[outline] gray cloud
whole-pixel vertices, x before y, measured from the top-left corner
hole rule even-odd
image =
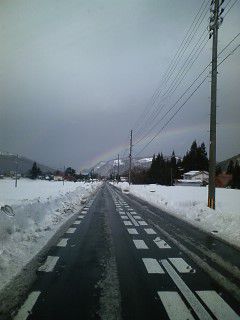
[[[115,156],[127,142],[129,130],[147,104],[178,47],[200,4],[196,1],[135,0],[115,1],[106,0],[98,1],[32,1],[22,0],[17,2],[1,1],[0,6],[0,40],[3,45],[0,52],[0,112],[0,149],[23,154],[44,163],[60,168],[65,164],[78,168],[89,165],[94,161],[106,157]],[[208,124],[210,85],[208,81],[196,94],[166,129],[144,153],[145,155],[160,151],[169,153],[174,149],[181,154],[194,138],[208,142]],[[240,117],[238,95],[240,67],[239,51],[219,69],[218,112],[218,158],[221,159],[239,153],[240,144],[236,136],[240,136],[238,121]],[[226,18],[219,32],[219,48],[223,48],[240,29],[240,10],[232,10]],[[185,81],[166,106],[170,106],[198,73],[211,59],[211,41]],[[136,153],[141,146],[135,146]]]

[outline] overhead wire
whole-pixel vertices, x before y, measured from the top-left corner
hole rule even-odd
[[[194,94],[201,86],[206,80],[208,78],[208,74],[200,83],[195,89],[188,97],[180,106],[174,113],[170,118],[161,128],[141,150],[134,155],[136,156],[143,152],[152,141],[162,132],[171,121],[176,115],[184,106]],[[221,62],[219,62],[217,66],[219,66],[225,61],[239,48],[240,48],[240,42]],[[230,41],[230,43],[225,47],[229,46],[232,41]]]

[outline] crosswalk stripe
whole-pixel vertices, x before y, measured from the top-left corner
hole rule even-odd
[[[60,257],[54,256],[48,256],[44,264],[38,268],[38,271],[45,272],[49,272],[53,271],[54,268],[59,258]]]
[[[213,319],[206,310],[194,294],[182,279],[167,260],[161,260],[163,266],[175,284],[181,292],[200,320],[213,320]]]
[[[158,262],[157,259],[151,258],[142,258],[144,264],[149,274],[164,274],[164,271]]]
[[[189,310],[178,293],[176,292],[165,291],[163,292],[158,292],[158,294],[164,306],[170,320],[194,320],[194,318]]]
[[[132,225],[131,221],[123,221],[123,222],[125,226],[129,226]]]
[[[147,234],[151,235],[155,235],[157,233],[151,228],[144,228],[144,230]]]
[[[128,233],[133,235],[134,234],[138,234],[138,231],[134,228],[129,228],[127,229]]]
[[[208,291],[196,291],[196,292],[201,299],[213,313],[216,317],[219,320],[239,320],[240,316],[236,314],[234,310],[228,305],[216,291],[212,290]]]
[[[139,225],[144,226],[146,226],[148,224],[144,221],[138,221]]]
[[[153,240],[157,246],[161,249],[167,249],[171,248],[166,242],[158,237]]]
[[[143,240],[133,240],[134,243],[137,249],[148,249],[147,245],[146,244]]]
[[[188,264],[187,263],[184,259],[180,258],[169,258],[170,261],[174,266],[180,273],[194,273],[196,272],[195,269],[194,269]]]
[[[71,234],[75,232],[76,230],[76,228],[69,228],[66,232],[66,233]]]
[[[70,239],[66,238],[62,238],[58,243],[57,246],[60,247],[66,247],[67,243],[67,241]]]
[[[14,318],[14,320],[26,320],[28,317],[39,296],[42,293],[39,291],[35,291],[31,292],[25,302],[20,309],[17,314]]]

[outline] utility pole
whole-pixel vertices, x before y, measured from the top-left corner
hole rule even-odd
[[[131,183],[131,177],[132,161],[132,131],[131,129],[130,136],[130,146],[129,161],[129,186]]]
[[[15,187],[17,187],[18,172],[18,153],[16,157],[16,161],[15,176]]]
[[[120,176],[119,173],[119,155],[118,153],[118,157],[117,168],[117,184],[119,181]]]
[[[214,209],[215,209],[215,183],[216,161],[216,114],[217,92],[217,66],[218,44],[218,31],[219,27],[222,22],[223,18],[219,18],[223,11],[222,8],[220,13],[219,9],[223,2],[222,0],[212,0],[210,12],[211,10],[210,25],[209,27],[210,31],[209,38],[213,37],[212,44],[212,60],[211,83],[211,99],[210,122],[210,134],[209,157],[209,177],[208,200],[208,207]],[[221,4],[218,3],[221,1]]]

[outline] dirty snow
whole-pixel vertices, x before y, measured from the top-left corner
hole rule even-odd
[[[128,189],[130,193],[182,219],[183,219],[204,230],[210,232],[227,241],[239,247],[240,247],[240,233],[239,229],[240,223],[240,190],[216,188],[216,210],[209,209],[207,206],[208,187],[186,186],[170,186],[172,187],[157,185],[131,185],[129,189],[128,183],[124,182],[115,185],[122,189]]]
[[[100,186],[100,182],[87,183],[81,182],[65,182],[65,185],[61,182],[46,181],[22,179],[18,180],[18,187],[14,188],[14,181],[10,179],[0,180],[0,203],[1,207],[10,205],[15,215],[13,217],[6,215],[1,209],[0,214],[0,289],[15,275],[16,275],[27,262],[33,258],[36,253],[40,251],[43,247],[59,228],[62,224],[81,208],[81,200],[89,196]]]

